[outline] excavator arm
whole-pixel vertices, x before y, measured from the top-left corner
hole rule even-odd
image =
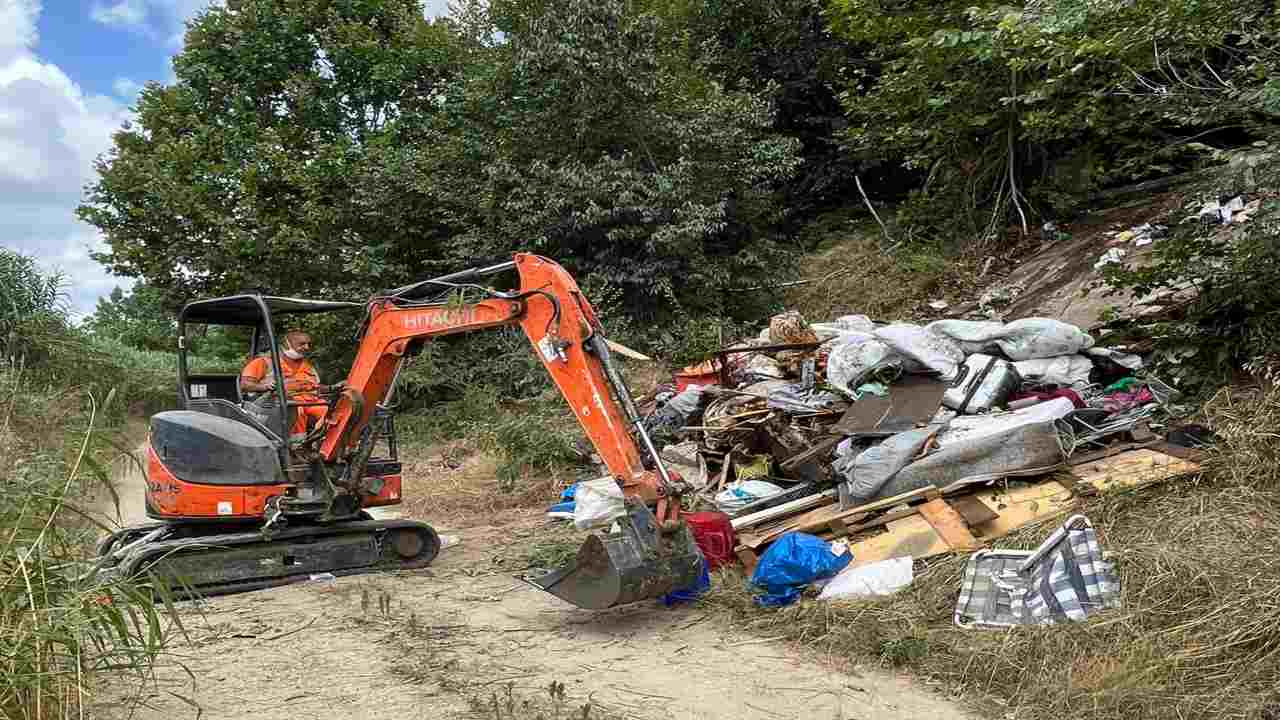
[[[518,324],[626,498],[627,514],[618,520],[619,530],[603,538],[593,535],[583,547],[575,564],[533,583],[582,607],[607,607],[683,588],[696,577],[699,559],[688,530],[680,520],[681,481],[667,471],[645,431],[622,378],[612,362],[599,320],[572,277],[556,262],[531,254],[517,254],[513,262],[478,271],[491,273],[513,268],[521,278],[518,291],[503,293],[457,281],[478,275],[475,270],[417,283],[372,298],[357,351],[342,394],[329,413],[317,451],[326,464],[345,468],[337,484],[355,493],[371,443],[370,420],[377,407],[387,402],[413,343],[438,337]],[[474,303],[433,302],[413,299],[424,290],[444,291],[464,287],[480,289],[487,297]],[[656,470],[646,470],[635,437],[645,444]]]

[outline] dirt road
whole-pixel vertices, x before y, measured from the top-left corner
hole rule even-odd
[[[878,670],[853,674],[833,670],[803,649],[731,630],[713,614],[695,607],[667,609],[650,602],[606,612],[585,612],[517,581],[501,562],[540,530],[541,514],[525,511],[504,526],[451,529],[446,519],[432,518],[441,532],[458,538],[429,569],[410,573],[343,578],[208,600],[181,609],[189,640],[179,637],[153,679],[121,679],[100,692],[97,717],[292,720],[308,718],[496,718],[577,717],[612,718],[651,720],[706,718],[729,719],[961,718],[968,716],[947,701]],[[119,489],[128,517],[140,514],[142,478],[121,472]]]

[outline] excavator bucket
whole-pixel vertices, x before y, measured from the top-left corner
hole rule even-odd
[[[572,564],[527,582],[580,608],[598,610],[661,597],[674,591],[691,587],[699,578],[702,560],[688,527],[683,525],[673,532],[660,532],[654,516],[642,501],[627,500],[627,514],[616,519],[619,530],[605,535],[593,534],[584,542]]]

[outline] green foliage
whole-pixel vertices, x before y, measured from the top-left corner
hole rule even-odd
[[[113,338],[128,346],[144,350],[164,351],[173,352],[176,348],[176,310],[164,302],[163,295],[154,288],[143,283],[134,287],[127,294],[117,286],[108,297],[99,299],[94,313],[85,320],[83,327],[98,337]]]
[[[421,272],[428,265],[437,224],[423,208],[396,204],[372,176],[380,173],[388,149],[401,141],[395,129],[403,121],[418,123],[434,112],[442,85],[453,72],[452,40],[442,26],[427,23],[416,0],[246,0],[202,12],[189,26],[183,51],[174,57],[175,85],[150,84],[139,95],[136,124],[116,134],[114,148],[99,162],[100,180],[91,187],[79,215],[105,233],[111,249],[99,258],[119,274],[141,278],[173,301],[262,287],[287,294],[300,291],[334,294],[356,286],[361,297],[373,285]]]
[[[107,468],[125,441],[110,430],[110,420],[120,416],[122,407],[139,399],[131,394],[144,387],[149,374],[135,362],[141,351],[98,344],[68,325],[64,309],[58,303],[60,278],[42,274],[30,259],[0,247],[0,297],[9,300],[0,341],[0,465],[0,527],[5,528],[0,546],[0,643],[4,648],[4,670],[0,675],[0,716],[38,720],[82,715],[88,708],[96,673],[132,671],[142,677],[179,621],[164,588],[152,588],[87,574],[84,559],[96,534],[92,522],[75,506],[87,491],[111,487]]]
[[[707,73],[730,88],[765,95],[774,109],[773,128],[801,141],[803,164],[784,186],[787,207],[795,220],[807,219],[815,211],[844,204],[855,189],[851,181],[855,165],[837,142],[841,129],[846,123],[838,95],[846,67],[860,60],[856,47],[831,33],[824,18],[822,0],[781,0],[766,3],[753,0],[690,0],[686,2],[652,3],[671,29],[665,35],[683,39],[682,52],[705,67]]]
[[[1156,156],[1172,140],[1225,127],[1254,127],[1267,120],[1267,84],[1278,63],[1276,17],[1264,0],[1171,3],[1160,0],[1055,0],[1019,8],[995,3],[960,2],[887,4],[880,0],[831,0],[831,17],[835,33],[868,49],[868,64],[851,67],[845,101],[850,123],[847,140],[850,151],[869,161],[898,160],[925,180],[911,223],[926,237],[995,237],[1010,216],[1019,221],[1036,207],[1108,182],[1142,179],[1172,170]]]
[[[581,434],[572,416],[560,402],[558,406],[544,404],[540,407],[520,408],[492,419],[484,443],[489,450],[497,453],[499,460],[497,471],[498,488],[502,491],[514,490],[524,474],[550,475],[573,465],[581,459],[573,445]]]
[[[441,116],[447,127],[437,127],[421,141],[439,151],[412,157],[422,168],[411,175],[436,177],[449,192],[439,202],[469,215],[469,225],[449,249],[460,264],[470,258],[501,257],[522,248],[550,256],[566,265],[583,285],[608,286],[622,291],[626,315],[649,323],[682,308],[691,312],[721,307],[719,289],[775,271],[788,253],[768,232],[782,216],[773,187],[790,176],[798,164],[796,141],[771,133],[769,108],[754,96],[691,80],[693,69],[658,52],[660,26],[652,16],[631,13],[618,1],[552,0],[527,11],[505,44],[490,50],[487,63],[474,67],[449,89]]]
[[[40,341],[44,338],[57,335],[67,328],[65,307],[62,303],[63,278],[55,274],[43,274],[34,259],[0,246],[0,340],[5,345],[6,355],[12,357],[32,355],[32,362],[47,359],[53,349]]]

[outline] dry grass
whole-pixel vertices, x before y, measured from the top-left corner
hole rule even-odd
[[[466,440],[457,440],[431,446],[402,446],[404,512],[406,516],[432,519],[444,523],[451,528],[475,527],[500,522],[502,514],[514,511],[542,510],[557,501],[561,490],[574,480],[568,473],[552,473],[541,476],[526,475],[508,487],[501,487],[498,478],[499,461],[494,455],[477,449],[476,443]]]
[[[794,287],[783,298],[787,308],[799,310],[810,322],[824,321],[846,314],[858,313],[885,320],[905,320],[936,317],[938,313],[928,308],[929,301],[942,299],[954,305],[977,296],[979,285],[977,276],[983,261],[978,255],[950,257],[920,249],[900,249],[889,255],[881,251],[878,230],[849,224],[816,223],[809,231],[823,238],[818,250],[806,256],[799,269],[803,278],[828,278],[822,281]]]
[[[964,558],[943,558],[919,570],[911,588],[881,601],[824,603],[809,599],[772,613],[752,607],[741,575],[726,574],[706,602],[727,612],[736,623],[769,635],[783,634],[837,660],[903,667],[1005,717],[1042,719],[1072,717],[1126,720],[1141,718],[1272,719],[1280,716],[1280,481],[1280,390],[1264,394],[1223,391],[1208,405],[1207,414],[1221,438],[1203,477],[1090,502],[1084,510],[1098,529],[1103,546],[1116,560],[1123,588],[1123,608],[1080,625],[1001,631],[965,631],[950,623]],[[1049,529],[1041,526],[999,541],[1001,547],[1033,547]]]

